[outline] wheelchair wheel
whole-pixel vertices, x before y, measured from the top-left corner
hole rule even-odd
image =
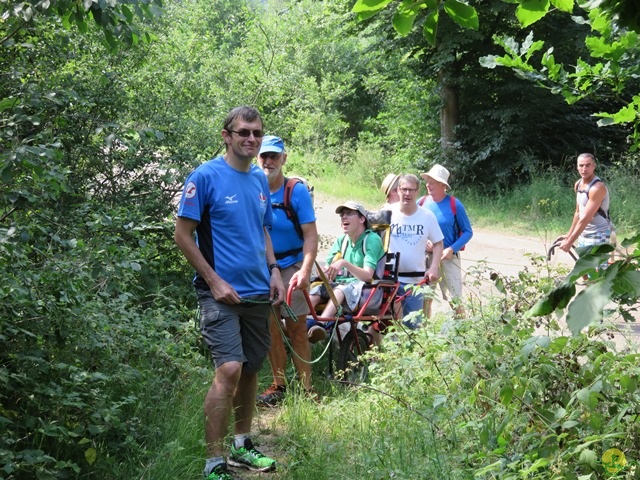
[[[354,338],[353,331],[348,332],[341,343],[339,349],[336,362],[336,366],[338,371],[338,378],[344,381],[359,383],[366,380],[368,373],[368,369],[366,363],[359,358],[358,349],[358,343],[361,352],[365,352],[369,347],[369,342],[366,334],[358,329],[356,338]]]

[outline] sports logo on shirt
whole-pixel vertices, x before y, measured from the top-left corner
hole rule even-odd
[[[234,198],[238,195],[236,194],[229,196],[225,196],[226,199],[225,204],[234,204],[238,203],[238,200]]]
[[[193,198],[196,194],[196,186],[193,182],[189,182],[186,186],[184,190],[186,199],[187,198]]]

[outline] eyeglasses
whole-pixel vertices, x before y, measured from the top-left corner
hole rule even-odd
[[[358,214],[360,212],[358,212],[354,210],[343,209],[340,213],[340,217],[347,216],[353,216]]]
[[[415,192],[419,189],[416,188],[398,188],[399,191],[404,194],[407,194]]]
[[[259,157],[264,160],[270,160],[272,161],[280,159],[281,153],[273,152],[266,152],[259,154]]]
[[[261,138],[265,135],[263,130],[257,130],[241,129],[237,131],[229,129],[226,129],[228,132],[235,133],[239,136],[245,138],[251,137],[251,133],[256,138]]]

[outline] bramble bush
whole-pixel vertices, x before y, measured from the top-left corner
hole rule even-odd
[[[632,462],[612,466],[603,465],[603,454],[616,448],[631,458],[640,448],[639,412],[640,402],[640,356],[631,345],[617,352],[611,339],[612,327],[606,323],[588,326],[583,333],[568,337],[558,334],[558,319],[544,318],[542,324],[524,316],[527,306],[535,305],[540,291],[553,289],[553,271],[535,275],[534,269],[513,279],[502,279],[502,295],[482,305],[467,306],[475,314],[466,320],[452,320],[441,317],[421,330],[395,333],[396,342],[385,342],[383,351],[369,354],[375,361],[369,368],[372,387],[399,401],[374,402],[370,414],[382,422],[394,420],[400,431],[415,431],[420,424],[427,437],[433,437],[437,445],[439,462],[423,465],[424,459],[405,458],[402,466],[395,464],[404,474],[424,470],[449,478],[550,478],[636,478],[637,473]],[[401,454],[388,436],[384,442],[387,458]],[[382,448],[383,439],[373,439],[373,448]]]

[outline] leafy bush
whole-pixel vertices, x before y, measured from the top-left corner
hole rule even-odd
[[[590,327],[585,333],[570,337],[559,335],[557,322],[549,321],[544,329],[523,317],[523,308],[535,302],[537,291],[552,288],[549,275],[522,274],[518,279],[508,279],[500,284],[505,296],[500,301],[468,308],[476,313],[472,319],[451,321],[442,318],[429,328],[414,332],[396,332],[397,341],[385,343],[384,352],[375,354],[376,363],[370,368],[373,387],[403,401],[393,409],[398,411],[408,404],[414,413],[411,422],[424,426],[429,435],[434,435],[439,446],[439,457],[459,466],[450,472],[464,471],[476,478],[572,478],[593,474],[596,479],[608,474],[602,460],[604,453],[615,448],[630,455],[638,451],[640,440],[637,427],[639,401],[640,355],[627,350],[616,353],[611,342],[598,338],[599,334],[611,332],[606,325]],[[633,475],[633,467],[618,465],[619,479]],[[418,465],[408,457],[403,472],[412,472]],[[386,418],[390,412],[378,408],[372,415]],[[406,421],[409,413],[402,415],[395,411],[393,415]]]

